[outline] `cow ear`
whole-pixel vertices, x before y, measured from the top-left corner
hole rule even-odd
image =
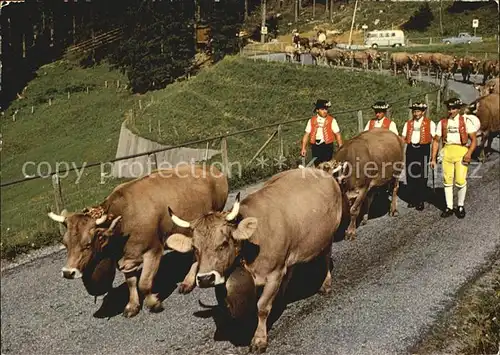
[[[178,233],[174,233],[168,237],[166,241],[166,245],[170,248],[178,252],[182,253],[186,253],[192,250],[193,248],[192,239],[182,234]]]
[[[246,240],[250,239],[255,232],[258,226],[258,223],[257,218],[252,217],[248,217],[244,219],[239,223],[237,228],[233,231],[232,236],[235,240]]]

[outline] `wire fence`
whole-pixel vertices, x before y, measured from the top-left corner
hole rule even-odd
[[[2,209],[1,213],[2,251],[9,251],[24,245],[33,247],[46,240],[39,235],[57,236],[60,232],[57,225],[47,217],[46,212],[52,211],[59,212],[63,209],[74,211],[99,203],[108,195],[115,186],[134,177],[146,175],[157,169],[172,167],[170,162],[161,159],[163,153],[182,148],[189,148],[199,151],[201,158],[192,160],[180,158],[180,164],[202,163],[216,165],[227,174],[232,186],[241,186],[258,178],[264,178],[277,171],[295,167],[299,159],[300,145],[307,117],[289,119],[243,130],[233,132],[121,157],[102,162],[72,163],[61,167],[38,162],[28,166],[23,165],[23,178],[7,181],[2,180]],[[449,94],[447,83],[443,81],[437,89],[417,95],[390,102],[391,107],[387,115],[394,120],[400,129],[409,116],[408,104],[415,100],[425,100],[430,107],[429,111],[436,113],[440,112],[441,103]],[[361,107],[356,109],[333,113],[341,128],[344,140],[352,137],[360,132],[371,117],[372,111],[370,107]],[[129,174],[117,172],[117,167],[125,163],[125,170],[129,169]],[[129,166],[135,164],[135,168],[131,175]],[[208,155],[215,150],[216,154]],[[142,163],[136,163],[142,158]]]

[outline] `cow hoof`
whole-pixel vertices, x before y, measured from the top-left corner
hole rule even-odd
[[[157,297],[153,295],[150,295],[146,297],[145,302],[146,306],[152,313],[156,313],[160,312],[164,310],[164,308],[162,304],[158,299]]]
[[[361,225],[366,225],[368,221],[368,216],[364,216],[361,222]]]
[[[325,286],[326,285],[322,285],[318,292],[319,292],[319,294],[323,295],[327,295],[331,294],[332,290],[332,289],[331,285]]]
[[[250,352],[257,353],[263,353],[266,351],[267,347],[267,342],[265,339],[261,338],[255,338],[255,336],[252,340],[250,347]]]
[[[352,241],[356,239],[356,232],[354,231],[351,232],[347,231],[345,235],[345,239],[348,240]]]
[[[394,212],[393,210],[390,214],[390,216],[395,217],[399,216],[399,213],[396,209]]]
[[[189,293],[194,289],[195,285],[195,284],[190,285],[190,284],[185,283],[181,283],[178,288],[178,292],[181,294],[187,294]]]
[[[135,316],[139,313],[140,309],[140,307],[139,305],[131,304],[127,304],[127,305],[123,313],[123,316],[127,318],[131,318]]]

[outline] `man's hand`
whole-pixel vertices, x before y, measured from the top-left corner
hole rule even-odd
[[[465,154],[462,160],[463,160],[464,165],[468,165],[470,162],[472,158],[471,159],[471,155],[472,154],[468,153],[466,154]]]
[[[435,169],[437,164],[436,165],[436,160],[434,159],[433,158],[430,162],[430,167],[433,169]]]
[[[302,148],[301,151],[300,155],[303,157],[305,157],[307,152],[308,151],[304,148]]]

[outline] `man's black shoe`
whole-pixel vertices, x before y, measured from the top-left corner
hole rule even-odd
[[[424,209],[424,203],[422,202],[416,205],[416,210],[421,211]]]
[[[446,210],[442,212],[441,217],[445,218],[448,217],[449,217],[454,214],[453,213],[454,211],[452,209],[446,208]]]
[[[462,219],[464,218],[466,214],[465,210],[463,206],[459,206],[457,210],[456,215],[458,218]]]
[[[408,202],[407,208],[413,208],[416,206],[414,204],[410,202],[409,204]]]

